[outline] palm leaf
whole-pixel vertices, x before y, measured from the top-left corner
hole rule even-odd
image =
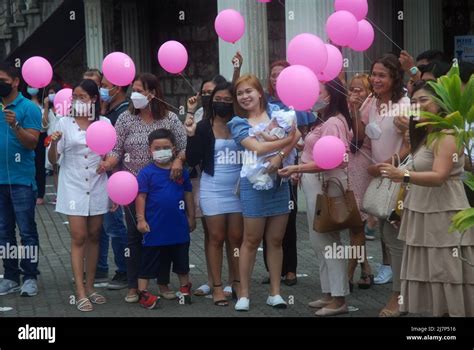
[[[473,192],[474,190],[474,174],[473,174],[470,172],[466,172],[467,177],[468,178],[464,180],[464,184],[469,187]]]
[[[448,77],[453,77],[451,76],[455,75],[459,76],[460,74],[459,66],[458,63],[454,63],[451,67],[448,73],[447,74]]]
[[[460,111],[462,115],[466,117],[466,119],[469,119],[469,113],[474,107],[473,101],[474,91],[474,74],[469,80],[464,89],[464,93],[463,91],[462,96],[460,107]],[[474,116],[470,117],[474,119]]]
[[[439,104],[439,106],[443,109],[448,113],[451,113],[453,110],[448,92],[447,93],[447,89],[441,82],[441,78],[439,78],[437,83],[433,82],[429,82],[429,84],[435,91],[439,98],[435,97],[433,98],[435,102]]]
[[[450,77],[449,78],[450,82],[449,80],[450,86],[448,92],[448,93],[450,97],[451,105],[454,110],[458,111],[463,115],[465,114],[463,110],[460,108],[462,108],[461,103],[461,80],[459,75],[454,75]]]
[[[453,126],[454,129],[464,130],[465,126],[464,119],[458,110],[446,116],[445,119],[449,124]]]
[[[455,215],[453,216],[451,225],[448,232],[451,233],[456,232],[454,231],[462,232],[466,231],[470,227],[474,226],[474,208],[470,208],[459,212]]]

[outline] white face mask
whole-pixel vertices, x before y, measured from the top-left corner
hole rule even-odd
[[[172,150],[170,149],[165,149],[167,150],[163,150],[155,151],[153,153],[153,160],[156,161],[161,164],[165,164],[169,162],[172,159],[173,155]]]
[[[75,117],[87,117],[90,115],[90,111],[91,107],[90,103],[83,102],[81,101],[77,100],[74,102],[73,109],[74,110],[73,115]]]
[[[312,109],[312,111],[318,112],[326,108],[329,104],[325,99],[319,99],[314,105]]]
[[[366,136],[373,140],[377,140],[381,137],[382,133],[382,131],[379,125],[374,121],[368,124],[365,129]]]
[[[147,107],[149,103],[148,98],[144,95],[140,93],[136,92],[133,92],[131,95],[131,99],[133,104],[136,109],[143,109]]]

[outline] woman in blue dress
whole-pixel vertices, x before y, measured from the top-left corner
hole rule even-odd
[[[271,142],[259,142],[256,138],[249,136],[249,130],[263,123],[270,124],[270,119],[266,111],[265,95],[262,86],[257,78],[252,75],[245,75],[238,79],[234,88],[234,101],[237,114],[228,124],[232,137],[246,155],[244,161],[267,154],[277,154],[269,157],[268,173],[274,177],[274,187],[268,190],[256,190],[245,176],[240,178],[240,195],[244,220],[244,234],[240,252],[239,268],[241,281],[239,293],[239,299],[234,308],[238,311],[248,311],[250,302],[249,297],[249,291],[250,277],[255,263],[256,253],[261,241],[265,239],[267,247],[267,258],[270,275],[270,294],[267,300],[267,304],[276,308],[286,308],[287,304],[280,295],[280,277],[283,257],[282,248],[282,243],[290,209],[290,203],[288,183],[277,181],[276,172],[286,157],[291,152],[301,136],[300,132],[295,128],[286,138]]]
[[[188,137],[186,156],[189,165],[193,167],[199,165],[203,170],[200,182],[200,206],[204,216],[209,235],[208,252],[207,256],[209,272],[213,282],[213,299],[216,306],[229,306],[224,293],[221,276],[223,255],[223,245],[226,240],[230,246],[232,253],[240,248],[243,232],[242,209],[240,201],[235,191],[240,175],[241,165],[236,156],[237,152],[237,145],[231,136],[227,123],[232,117],[234,113],[233,104],[233,92],[231,83],[225,82],[216,86],[210,98],[209,118],[203,120],[196,124],[194,121],[185,124]],[[238,264],[238,254],[232,254],[230,267],[231,273],[239,281]]]

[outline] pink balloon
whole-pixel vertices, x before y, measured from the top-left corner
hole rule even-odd
[[[315,144],[313,148],[313,159],[318,167],[326,170],[330,170],[335,168],[339,166],[343,161],[346,150],[345,144],[338,137],[332,136],[324,136],[318,140]]]
[[[308,67],[316,74],[322,71],[326,65],[328,60],[327,50],[323,41],[318,37],[309,33],[304,33],[298,35],[291,40],[288,46],[287,54],[288,62],[292,65],[302,65]]]
[[[344,10],[349,12],[351,13],[356,17],[357,21],[360,21],[366,17],[368,12],[368,4],[367,0],[335,0],[335,10],[338,11]]]
[[[219,37],[225,41],[228,42],[234,43],[241,39],[244,34],[245,30],[245,23],[244,19],[241,14],[237,11],[232,9],[226,9],[219,13],[215,20],[215,29]]]
[[[158,52],[158,60],[160,64],[166,71],[170,73],[175,74],[183,72],[188,62],[188,54],[186,49],[180,42],[174,41],[166,41],[160,48]]]
[[[45,58],[38,56],[34,56],[25,61],[22,67],[22,76],[29,86],[36,88],[42,88],[46,86],[51,82],[53,75],[53,70],[51,65]]]
[[[282,102],[286,105],[300,111],[305,111],[310,110],[318,99],[320,90],[319,86],[319,82],[315,74],[307,67],[300,65],[294,65],[284,69],[280,74],[277,80],[276,87],[278,95]]]
[[[126,86],[132,83],[135,77],[136,72],[135,65],[133,61],[129,56],[124,53],[120,52],[113,52],[105,57],[103,61],[102,67],[104,75],[112,84],[119,86]]]
[[[343,64],[343,57],[341,51],[336,47],[330,44],[325,44],[328,54],[328,61],[326,66],[322,71],[317,74],[318,79],[322,82],[327,82],[332,80],[336,78],[342,70]]]
[[[72,94],[73,90],[69,88],[65,88],[57,92],[56,94],[53,102],[55,110],[57,115],[62,116],[67,116],[71,114]]]
[[[89,148],[94,152],[100,155],[105,155],[111,151],[114,147],[116,145],[117,137],[115,129],[111,124],[105,121],[98,121],[93,123],[87,128],[86,135],[86,142]]]
[[[138,192],[138,183],[136,177],[132,174],[126,171],[120,171],[115,173],[109,178],[107,186],[107,191],[110,198],[113,202],[122,205],[128,205],[134,201],[137,196]]]
[[[358,29],[358,22],[354,15],[347,11],[337,11],[331,15],[328,19],[326,23],[326,31],[331,41],[335,44],[341,46],[347,46],[354,41],[357,35]]]
[[[359,28],[357,38],[348,46],[352,49],[356,51],[366,51],[372,44],[374,40],[375,36],[374,30],[372,26],[367,20],[362,20],[358,22]]]

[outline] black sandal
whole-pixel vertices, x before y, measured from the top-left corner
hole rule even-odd
[[[374,283],[374,275],[372,274],[368,275],[364,273],[361,273],[360,279],[358,283],[358,288],[361,289],[369,289]],[[361,280],[365,282],[368,278],[369,279],[369,283],[360,283]]]
[[[215,306],[225,307],[229,306],[229,303],[227,299],[217,300],[217,301],[213,299],[213,300]],[[222,288],[222,282],[221,284],[215,285],[213,285],[214,291],[217,288]]]

